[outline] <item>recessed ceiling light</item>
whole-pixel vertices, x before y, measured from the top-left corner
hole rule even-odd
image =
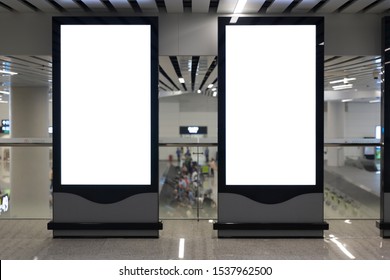
[[[199,88],[197,91],[198,95],[199,94],[202,92]]]
[[[352,88],[354,86],[351,84],[346,84],[344,85],[332,86],[333,90],[337,90],[348,89]]]
[[[213,86],[213,84],[209,84],[208,87],[208,88],[212,88]]]
[[[10,93],[11,92],[1,91],[0,92],[0,93],[9,95]]]
[[[346,102],[350,102],[354,99],[344,99],[340,101],[344,103]]]
[[[2,74],[12,75],[16,75],[19,73],[4,70],[0,70],[1,75]]]
[[[180,83],[184,84],[185,82],[184,78],[180,77],[179,80]]]
[[[342,79],[328,82],[331,84],[340,83],[345,83],[345,84],[349,82],[350,81],[356,80],[356,78],[346,78]]]

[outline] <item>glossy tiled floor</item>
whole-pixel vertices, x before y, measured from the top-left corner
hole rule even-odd
[[[178,259],[179,240],[184,237],[184,259],[269,259],[273,260],[282,259],[308,259],[323,260],[334,259],[338,260],[349,259],[363,259],[367,260],[390,259],[390,239],[384,239],[379,236],[379,231],[375,226],[375,220],[354,220],[350,221],[336,220],[327,221],[330,225],[330,230],[324,232],[324,239],[218,239],[215,231],[212,230],[212,224],[207,221],[179,220],[164,220],[164,230],[160,232],[160,239],[106,238],[60,239],[53,239],[50,231],[46,230],[47,220],[0,220],[0,259],[27,259],[114,259],[118,260],[135,259]]]

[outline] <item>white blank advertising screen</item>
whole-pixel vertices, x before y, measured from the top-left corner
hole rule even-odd
[[[226,185],[315,185],[316,181],[316,27],[312,25],[239,25],[235,26],[226,26]]]
[[[149,25],[61,25],[61,184],[66,185],[147,185],[151,183],[151,49],[151,31]]]

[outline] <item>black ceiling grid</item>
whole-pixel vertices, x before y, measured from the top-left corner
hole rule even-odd
[[[188,12],[191,13],[192,11],[192,0],[182,0],[183,4],[183,8],[184,12]]]
[[[354,61],[365,57],[361,56],[356,56],[354,57],[353,57],[349,59],[344,60],[331,65],[326,66],[329,67],[331,67],[336,66],[341,64],[345,64],[345,63]]]
[[[200,57],[201,56],[192,56],[191,71],[191,89],[193,93],[194,91],[195,83],[197,71],[199,63]]]
[[[324,63],[326,63],[330,62],[339,58],[341,58],[341,56],[333,56],[333,57],[326,59],[325,59]]]
[[[31,9],[35,12],[41,12],[41,10],[37,7],[29,2],[25,0],[19,0],[19,2],[23,3],[23,4]]]
[[[66,12],[66,9],[59,4],[55,1],[51,0],[47,0],[48,4],[49,3],[55,8],[59,11],[62,12]]]
[[[169,76],[159,64],[159,71],[173,86],[178,90],[180,90],[178,86],[177,88],[177,86],[172,80]]]
[[[92,12],[92,11],[83,1],[79,0],[72,0],[81,7],[84,11],[85,12]]]
[[[368,72],[373,72],[372,65],[376,65],[380,66],[380,63],[375,63],[375,59],[374,61],[363,61],[359,63],[355,63],[350,65],[346,64],[347,65],[341,65],[337,67],[331,68],[332,67],[327,67],[325,66],[326,71],[334,72],[337,71],[349,71],[347,72],[356,71],[361,73]],[[369,69],[366,70],[367,66]]]
[[[101,1],[110,12],[117,12],[116,8],[113,6],[109,0],[101,0]]]
[[[375,57],[374,59],[366,60],[350,64],[347,63],[351,61],[345,61],[341,63],[330,65],[325,65],[326,70],[332,70],[332,71],[336,70],[340,68],[347,70],[351,70],[356,69],[365,65],[369,65],[376,64],[380,65],[382,63],[376,63],[374,62],[378,59],[380,59],[380,57]]]
[[[165,1],[163,0],[155,0],[157,6],[160,13],[167,13],[166,4],[165,6]]]
[[[370,10],[370,9],[383,2],[387,0],[376,0],[376,1],[370,4],[364,8],[360,11],[358,12],[360,13],[364,13]]]
[[[352,4],[358,0],[349,0],[349,1],[345,3],[337,9],[337,12],[341,13],[339,12],[341,12]]]
[[[209,12],[214,13],[216,13],[219,5],[219,0],[210,0],[209,8]]]
[[[316,4],[309,12],[310,13],[315,13],[325,4],[330,0],[322,0]]]
[[[173,66],[178,78],[183,78],[183,76],[182,76],[180,68],[177,57],[175,56],[169,56],[171,62]],[[186,87],[185,83],[180,83],[183,87],[185,91],[187,91],[187,87]]]
[[[159,83],[163,85],[165,88],[165,90],[170,89],[168,90],[172,91],[174,90],[165,83],[163,81],[159,80]]]
[[[270,5],[271,7],[271,4],[275,1],[273,0],[266,0],[263,4],[261,8],[259,9],[258,13],[266,13],[267,10]]]
[[[142,9],[141,8],[136,0],[128,0],[128,1],[132,7],[135,13],[142,13]]]
[[[199,88],[201,90],[206,82],[210,75],[213,71],[217,65],[217,57],[216,55],[208,70],[205,75],[203,80]]]
[[[294,1],[290,3],[290,4],[283,12],[284,14],[288,13],[292,13],[291,12],[298,4],[302,2],[302,0],[294,0]]]
[[[7,5],[0,1],[0,6],[12,12],[16,12],[16,10],[15,10],[11,7]]]

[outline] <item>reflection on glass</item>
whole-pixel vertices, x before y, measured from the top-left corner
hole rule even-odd
[[[365,147],[327,147],[325,156],[326,162],[324,168],[324,186],[325,218],[331,219],[334,218],[353,219],[378,219],[380,206],[380,162],[374,157],[367,157]],[[329,161],[327,157],[334,155],[338,157],[338,161]]]
[[[16,177],[20,176],[19,164],[15,164],[15,161],[19,163],[25,163],[27,158],[29,158],[41,164],[43,158],[48,155],[51,156],[47,162],[51,165],[52,157],[51,147],[5,147],[0,147],[0,219],[30,218],[37,219],[46,219],[52,217],[52,187],[51,182],[52,174],[49,170],[48,166],[37,164],[35,166],[28,164],[27,167],[23,164],[22,167],[26,180],[15,180]],[[20,155],[13,158],[10,156],[16,154]],[[34,174],[35,179],[30,176]]]
[[[211,219],[216,218],[217,207],[217,176],[216,147],[188,147],[182,146],[180,147],[160,147],[160,186],[159,190],[160,196],[160,218],[169,219],[181,218],[196,219]]]

